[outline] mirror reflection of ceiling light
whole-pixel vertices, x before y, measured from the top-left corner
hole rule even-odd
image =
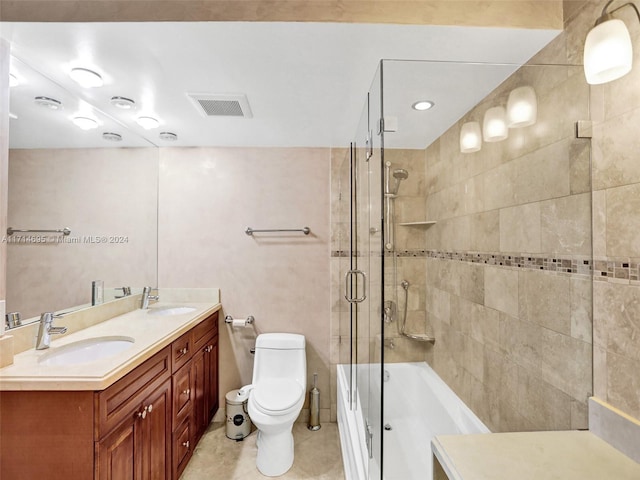
[[[490,108],[485,112],[483,123],[483,137],[485,142],[496,142],[504,140],[508,137],[508,129],[506,119],[506,112],[504,107],[499,106]]]
[[[605,4],[600,17],[596,20],[595,25],[589,32],[585,41],[583,62],[586,80],[591,85],[603,84],[620,78],[627,74],[632,68],[633,59],[632,42],[628,29],[623,21],[614,18],[613,14],[625,7],[631,6],[640,21],[640,12],[634,3],[629,2],[607,12],[613,0]]]
[[[18,116],[13,113],[9,112],[9,118],[12,119],[18,119]]]
[[[114,96],[110,98],[110,103],[114,106],[121,109],[129,110],[135,108],[135,101],[129,98],[120,96]]]
[[[10,87],[14,87],[19,85],[19,83],[18,78],[14,75],[9,73]]]
[[[105,132],[102,134],[102,138],[107,141],[117,142],[122,141],[122,137],[120,134],[112,132]]]
[[[479,122],[475,121],[471,121],[463,124],[461,128],[459,143],[461,153],[471,153],[479,151],[482,145],[482,136]]]
[[[97,121],[91,118],[85,117],[74,117],[72,121],[77,126],[81,129],[84,130],[89,130],[94,129],[98,127],[98,125]]]
[[[62,109],[62,103],[55,99],[49,97],[43,96],[38,96],[34,98],[34,103],[40,106],[53,110],[58,110]]]
[[[508,128],[521,128],[535,124],[537,119],[537,100],[535,90],[530,86],[524,86],[513,89],[509,94],[507,106]]]
[[[170,132],[162,132],[158,135],[160,139],[166,141],[177,141],[178,137],[176,133]]]
[[[434,106],[434,102],[426,100],[415,102],[412,106],[413,109],[419,111],[423,111],[428,110]]]
[[[104,83],[102,77],[97,73],[91,70],[83,68],[74,68],[69,72],[69,76],[76,82],[80,85],[85,88],[94,88],[103,86]]]
[[[142,116],[137,118],[137,123],[143,128],[147,130],[153,129],[159,127],[159,122],[156,118],[146,116]]]

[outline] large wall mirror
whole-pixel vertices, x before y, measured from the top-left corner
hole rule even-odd
[[[128,129],[111,116],[97,109],[40,73],[38,66],[27,59],[11,56],[9,180],[8,198],[8,232],[3,232],[7,247],[7,285],[6,312],[20,312],[20,325],[36,320],[42,312],[75,310],[101,301],[94,297],[92,282],[101,280],[104,285],[103,302],[125,294],[123,287],[130,287],[133,294],[146,285],[157,286],[158,147]],[[14,326],[15,316],[7,317],[7,326]]]

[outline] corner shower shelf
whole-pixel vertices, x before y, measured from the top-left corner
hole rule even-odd
[[[399,226],[422,227],[428,227],[435,224],[437,222],[435,221],[420,221],[418,222],[408,222],[398,223]]]

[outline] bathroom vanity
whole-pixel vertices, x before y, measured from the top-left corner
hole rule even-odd
[[[31,357],[43,354],[31,351],[16,356],[16,364],[0,371],[0,457],[0,477],[4,480],[31,478],[62,479],[132,479],[178,479],[218,407],[218,304],[198,308],[193,315],[181,315],[171,319],[147,319],[145,310],[128,313],[81,332],[82,336],[102,334],[110,330],[136,338],[136,347],[127,355],[119,354],[109,361],[94,362],[96,373],[90,373],[81,366],[73,366],[62,369],[30,365]],[[146,321],[158,326],[152,332],[144,332]]]

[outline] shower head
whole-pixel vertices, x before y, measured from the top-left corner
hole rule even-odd
[[[393,173],[394,183],[392,188],[391,189],[390,193],[394,195],[397,195],[401,181],[407,179],[409,175],[406,169],[397,169],[393,171]]]
[[[393,176],[394,178],[399,180],[403,180],[408,178],[408,173],[406,170],[402,169],[396,169],[395,171],[394,169]]]

